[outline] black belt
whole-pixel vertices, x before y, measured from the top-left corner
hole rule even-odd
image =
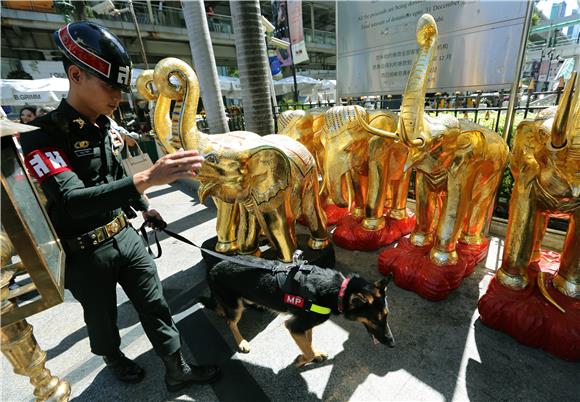
[[[70,239],[63,239],[64,242],[72,252],[87,251],[95,248],[104,242],[113,237],[124,229],[128,225],[127,216],[123,213],[121,213],[110,222],[91,231]]]

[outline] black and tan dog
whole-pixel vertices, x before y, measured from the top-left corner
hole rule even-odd
[[[311,362],[319,362],[326,359],[326,354],[314,350],[312,346],[312,328],[326,321],[331,314],[343,314],[347,319],[360,322],[364,325],[375,342],[394,347],[395,342],[387,321],[387,317],[389,313],[386,295],[386,286],[391,278],[386,278],[373,284],[356,275],[343,276],[340,272],[311,265],[296,266],[292,268],[273,261],[268,261],[254,257],[240,257],[250,265],[268,264],[268,269],[259,268],[226,261],[221,262],[209,270],[208,281],[212,294],[212,299],[206,299],[203,303],[225,318],[238,346],[240,352],[246,353],[250,351],[249,344],[240,333],[237,325],[243,312],[244,300],[280,312],[288,312],[293,316],[284,323],[303,354],[295,359],[295,365],[299,367]]]

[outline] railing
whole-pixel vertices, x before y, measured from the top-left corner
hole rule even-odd
[[[322,44],[334,46],[336,45],[336,40],[335,33],[331,32],[318,30],[314,29],[314,35],[312,35],[312,29],[304,28],[305,41],[317,44]]]
[[[186,27],[182,9],[173,7],[162,6],[160,9],[158,5],[152,5],[151,12],[153,19],[152,21],[147,4],[143,2],[134,2],[133,4],[138,24],[146,24],[167,26],[184,28]],[[214,32],[228,34],[233,34],[233,28],[232,17],[225,15],[216,14],[207,16],[209,31]],[[312,30],[306,28],[304,31],[306,41],[310,43],[322,44],[332,46],[336,44],[335,33],[318,30],[314,30],[314,35],[312,35]],[[133,22],[129,12],[123,12],[116,15],[97,15],[98,18],[107,20],[116,21]],[[114,3],[118,10],[122,10],[127,7],[127,3],[118,1]]]
[[[538,41],[529,43],[526,49],[527,52],[539,51],[548,48],[555,48],[567,46],[574,46],[580,44],[580,32],[576,38],[556,38],[552,46],[548,46],[546,41]]]

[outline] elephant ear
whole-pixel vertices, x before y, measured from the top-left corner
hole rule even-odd
[[[460,133],[456,140],[456,146],[454,152],[454,157],[448,171],[452,176],[456,176],[469,160],[484,153],[485,145],[485,136],[480,130],[468,130]]]
[[[271,146],[260,146],[252,150],[246,164],[248,175],[247,182],[250,188],[250,193],[258,205],[266,203],[273,199],[279,193],[287,189],[290,183],[291,170],[288,158],[282,151],[275,147]]]

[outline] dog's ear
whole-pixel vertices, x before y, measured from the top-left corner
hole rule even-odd
[[[389,273],[386,277],[382,279],[375,282],[374,285],[383,295],[385,294],[389,283],[391,282],[392,278],[392,273]]]

